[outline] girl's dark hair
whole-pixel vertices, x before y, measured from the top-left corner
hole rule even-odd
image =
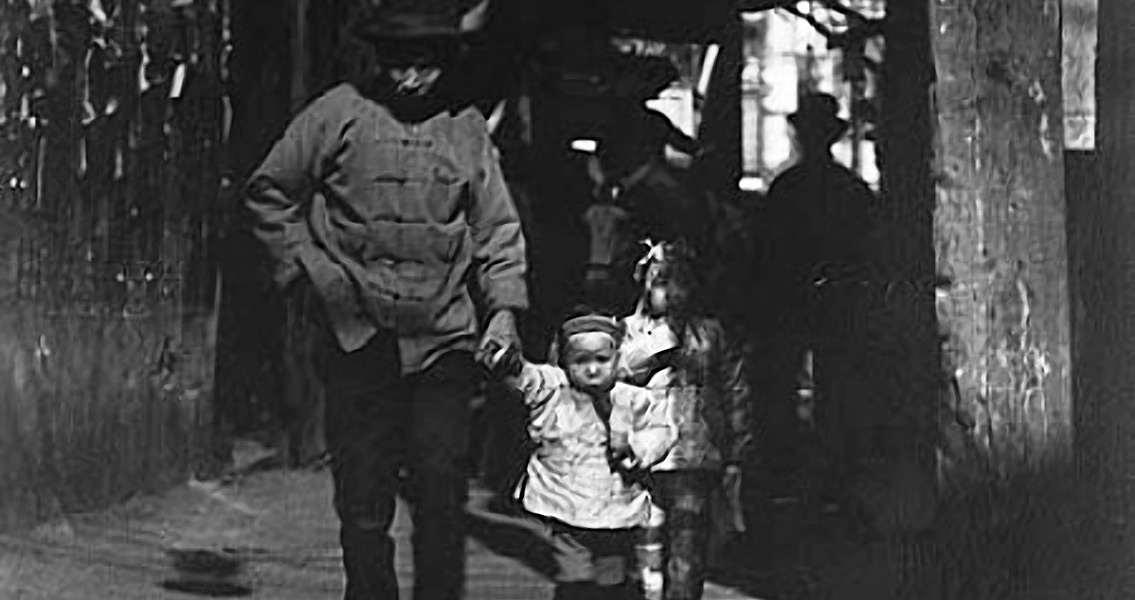
[[[676,280],[688,288],[690,292],[699,292],[699,288],[704,284],[703,272],[705,267],[697,253],[687,242],[666,242],[664,249],[664,259],[656,265],[657,275],[668,280]]]
[[[657,267],[656,277],[679,285],[686,293],[686,309],[682,312],[705,316],[710,309],[709,284],[706,274],[708,267],[693,247],[684,242],[668,243],[665,248],[665,258]]]

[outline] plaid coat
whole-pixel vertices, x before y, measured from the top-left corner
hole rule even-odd
[[[740,464],[752,439],[750,420],[750,390],[741,349],[729,340],[723,327],[717,319],[699,318],[688,324],[679,336],[664,321],[656,321],[639,312],[624,319],[626,334],[621,351],[624,361],[622,376],[625,380],[645,384],[647,388],[665,390],[671,415],[679,430],[678,442],[667,458],[655,467],[656,471],[692,469],[717,469],[729,463]]]

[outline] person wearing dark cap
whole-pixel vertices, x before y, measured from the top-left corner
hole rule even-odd
[[[392,600],[399,596],[390,531],[397,490],[404,489],[413,513],[414,599],[460,599],[463,590],[465,542],[461,521],[467,494],[465,465],[471,398],[480,371],[473,354],[482,346],[517,348],[516,313],[527,308],[525,242],[482,113],[441,93],[446,67],[454,64],[485,15],[487,1],[463,11],[429,0],[372,1],[350,21],[354,43],[373,47],[373,60],[362,64],[353,80],[330,89],[298,114],[250,178],[246,200],[255,233],[271,257],[277,286],[311,285],[322,306],[327,341],[324,377],[327,439],[346,578],[346,600]],[[474,283],[488,317],[479,320],[469,285]],[[402,470],[408,474],[405,488],[399,488]]]
[[[764,245],[763,292],[769,294],[768,310],[759,311],[773,330],[761,332],[763,338],[780,340],[775,356],[768,357],[766,364],[778,364],[781,391],[790,395],[800,383],[805,391],[816,391],[814,418],[825,456],[830,460],[831,476],[824,477],[834,501],[840,495],[841,462],[850,458],[843,431],[844,418],[853,408],[861,375],[853,372],[851,359],[863,351],[864,334],[855,326],[862,316],[855,313],[852,302],[874,275],[872,242],[877,216],[876,196],[863,180],[834,160],[831,148],[846,134],[850,123],[838,117],[839,102],[829,94],[815,93],[802,96],[797,112],[790,117],[800,160],[773,180],[767,197],[761,237]],[[782,418],[795,420],[793,408],[784,407]]]

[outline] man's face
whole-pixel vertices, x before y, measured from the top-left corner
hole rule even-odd
[[[441,74],[441,68],[434,66],[416,65],[391,67],[386,71],[393,83],[397,94],[408,97],[425,97],[432,92],[437,81]]]
[[[419,41],[408,41],[379,47],[379,58],[385,74],[397,95],[409,98],[420,98],[428,96],[434,89],[445,65],[452,59],[453,48],[441,42]]]
[[[609,390],[614,384],[618,362],[618,354],[615,341],[610,335],[599,332],[588,332],[574,335],[566,340],[566,349],[564,357],[564,365],[571,382],[576,388],[590,392],[601,392]]]

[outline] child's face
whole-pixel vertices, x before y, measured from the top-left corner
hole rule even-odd
[[[596,392],[609,390],[614,385],[618,356],[615,340],[608,334],[597,332],[575,334],[567,340],[563,363],[572,384],[579,389]]]
[[[688,288],[685,283],[675,278],[664,275],[660,275],[652,281],[648,290],[651,313],[655,316],[678,314],[685,310],[688,304]]]

